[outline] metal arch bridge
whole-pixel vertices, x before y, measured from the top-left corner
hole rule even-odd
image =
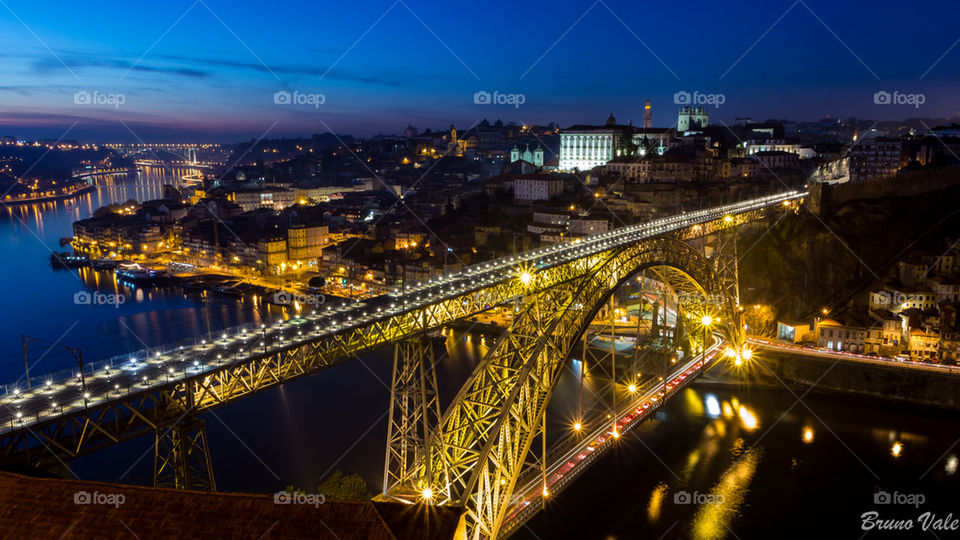
[[[680,310],[702,314],[709,299],[720,295],[729,300],[721,309],[724,322],[738,321],[735,247],[728,244],[736,227],[798,204],[806,193],[788,192],[669,217],[477,265],[363,302],[333,307],[270,326],[231,328],[191,344],[143,351],[0,387],[0,460],[50,468],[118,442],[151,433],[155,435],[155,485],[185,488],[215,488],[200,413],[386,345],[396,345],[384,498],[464,505],[466,529],[471,537],[496,537],[503,519],[508,499],[522,471],[523,458],[536,434],[557,375],[557,367],[607,297],[620,283],[647,268],[684,297]],[[426,332],[522,298],[522,308],[503,337],[482,362],[441,418],[424,341]],[[719,239],[714,256],[709,260],[684,241],[710,235]],[[726,327],[729,342],[742,344],[741,324]]]
[[[164,143],[148,144],[150,143],[137,143],[135,144],[107,144],[106,147],[113,149],[120,153],[125,157],[131,157],[140,154],[156,153],[158,151],[162,151],[168,154],[174,155],[182,159],[186,165],[200,165],[198,158],[200,151],[218,150],[221,146],[206,144]]]

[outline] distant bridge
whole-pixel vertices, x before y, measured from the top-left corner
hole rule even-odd
[[[196,166],[208,165],[200,161],[198,156],[202,153],[220,153],[224,151],[219,144],[162,143],[122,143],[120,144],[105,144],[104,146],[115,150],[124,157],[153,156],[159,161],[163,161],[158,157],[158,152],[162,152],[176,156],[182,159],[185,165]]]

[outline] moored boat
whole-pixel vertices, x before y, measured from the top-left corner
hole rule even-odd
[[[151,283],[155,281],[161,276],[158,272],[152,269],[144,267],[137,263],[120,265],[115,271],[116,276],[121,280],[136,283]]]

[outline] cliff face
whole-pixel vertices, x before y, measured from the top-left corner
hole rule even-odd
[[[920,196],[851,201],[839,207],[829,216],[817,216],[805,209],[796,214],[787,214],[767,230],[743,234],[739,239],[741,303],[746,304],[771,304],[778,319],[810,319],[825,307],[832,309],[849,304],[853,300],[865,304],[865,292],[891,274],[898,260],[910,250],[926,250],[938,255],[944,252],[949,245],[946,240],[960,238],[960,189],[956,187]]]

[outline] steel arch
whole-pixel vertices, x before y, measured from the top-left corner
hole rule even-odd
[[[699,293],[686,298],[708,298],[723,291],[713,264],[689,245],[674,238],[663,237],[603,253],[591,261],[591,268],[583,275],[527,297],[525,309],[515,318],[508,331],[486,356],[446,411],[431,441],[429,452],[432,471],[445,471],[430,482],[422,473],[410,486],[414,497],[428,489],[438,504],[457,504],[465,507],[467,538],[496,537],[531,445],[539,432],[541,420],[566,358],[597,312],[618,287],[647,268],[671,269],[664,273],[678,285]],[[697,311],[692,301],[682,308]],[[439,478],[446,479],[446,484],[437,484]]]

